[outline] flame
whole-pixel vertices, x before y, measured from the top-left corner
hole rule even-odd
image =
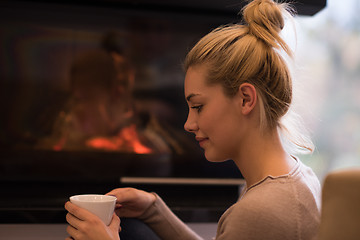
[[[124,128],[119,132],[117,136],[111,137],[96,137],[86,141],[86,145],[93,148],[97,149],[101,149],[111,151],[121,151],[134,152],[140,154],[147,154],[152,152],[152,150],[141,143],[139,139],[138,133],[137,133],[135,124],[128,127]]]
[[[141,143],[135,124],[129,126],[122,129],[116,136],[108,137],[95,137],[88,140],[85,142],[85,146],[96,149],[101,149],[107,151],[133,152],[139,154],[148,154],[153,152],[153,150]],[[59,139],[57,143],[52,147],[54,151],[60,151],[64,149],[69,136],[64,136]]]

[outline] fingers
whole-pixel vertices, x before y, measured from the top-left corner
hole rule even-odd
[[[145,195],[149,193],[144,192],[144,191],[133,188],[118,188],[116,189],[115,189],[106,194],[107,195],[111,195],[116,197],[117,198],[117,202],[118,204],[125,203],[130,201],[131,202],[139,200],[139,198],[143,197]]]
[[[66,221],[70,224],[66,230],[70,237],[66,240],[83,239],[119,239],[117,238],[113,238],[105,237],[110,235],[118,237],[120,229],[120,219],[114,213],[109,228],[101,221],[101,219],[92,213],[70,202],[65,203],[65,209],[69,212],[66,216]],[[107,231],[110,229],[112,231]]]
[[[74,204],[69,201],[65,203],[65,208],[69,213],[75,217],[80,220],[85,220],[93,216],[93,214],[85,209],[81,208]]]
[[[79,229],[81,225],[82,220],[79,219],[70,213],[69,212],[66,216],[66,220],[70,225],[76,229]]]
[[[117,214],[121,217],[137,217],[141,216],[148,207],[155,202],[156,198],[155,194],[150,193],[140,190],[132,188],[119,188],[111,191],[106,195],[115,195],[117,199],[117,204],[115,208]]]
[[[118,189],[114,189],[105,195],[111,195],[117,197],[119,201],[119,198],[123,200],[125,200],[132,197],[136,191],[140,191],[139,190],[132,188],[116,188]]]
[[[67,233],[71,236],[65,239],[68,240],[72,240],[78,238],[75,236],[78,236],[78,233],[77,228],[76,230],[73,226],[69,225],[66,230],[67,232]]]
[[[129,202],[132,202],[134,198],[134,196],[137,190],[132,188],[119,188],[115,189],[106,194],[107,195],[111,195],[117,197],[115,209],[119,209],[125,204]]]
[[[113,190],[107,193],[105,194],[107,195],[114,196],[118,199],[116,200],[119,201],[119,196],[120,198],[122,194],[125,190],[125,188],[116,188],[118,189],[113,189]]]
[[[121,221],[119,217],[114,213],[112,219],[112,220],[109,226],[112,230],[113,228],[113,231],[121,232],[121,228],[120,223]]]
[[[84,218],[81,218],[81,212],[79,217],[79,210],[80,208],[68,201],[65,205],[65,209],[68,210],[68,214],[66,216],[66,220],[71,226],[73,228],[76,230],[77,229],[79,229],[81,223]],[[70,230],[73,232],[74,232],[74,230]]]
[[[65,209],[74,216],[81,220],[84,220],[85,217],[83,216],[82,209],[69,201],[65,203]]]

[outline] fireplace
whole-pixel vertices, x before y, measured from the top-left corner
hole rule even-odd
[[[205,209],[202,199],[214,191],[225,197],[230,195],[228,203],[236,200],[239,186],[232,184],[216,184],[213,188],[207,181],[214,179],[224,180],[241,179],[241,175],[231,162],[212,165],[205,160],[200,149],[191,135],[182,130],[188,110],[183,96],[182,82],[184,77],[181,62],[190,46],[202,35],[210,29],[222,23],[223,17],[201,16],[131,9],[114,9],[98,6],[63,4],[51,4],[44,2],[17,2],[10,1],[1,7],[1,38],[3,48],[1,54],[1,79],[1,100],[3,112],[1,136],[0,167],[1,189],[1,222],[65,222],[63,204],[72,194],[89,193],[105,193],[113,188],[130,186],[158,192],[185,219],[201,219],[194,209],[201,212]],[[123,75],[134,80],[118,80],[119,85],[107,87],[104,79],[110,78],[112,69],[101,44],[106,36],[118,45],[117,56],[125,57],[131,65]],[[111,94],[98,89],[110,89],[121,86],[123,92],[111,98],[111,107],[102,101]],[[213,205],[213,211],[223,210],[223,203]],[[121,103],[127,102],[130,97],[133,108],[126,104],[114,104],[119,98]],[[119,64],[124,73],[127,64]],[[125,94],[130,87],[131,97]],[[99,75],[102,81],[96,82]],[[105,107],[110,109],[104,114]],[[207,210],[205,216],[210,217]]]
[[[187,109],[182,87],[184,75],[181,65],[187,51],[203,35],[219,25],[240,20],[236,13],[243,4],[228,4],[231,8],[219,8],[221,1],[197,5],[184,0],[180,5],[165,4],[160,1],[95,1],[4,1],[0,2],[0,39],[1,43],[0,60],[0,98],[2,113],[0,128],[0,223],[61,223],[65,221],[64,203],[72,194],[91,193],[104,193],[118,187],[136,187],[159,193],[174,211],[185,221],[216,221],[222,212],[236,200],[243,180],[241,174],[232,162],[216,163],[207,162],[193,137],[183,130]],[[99,62],[105,50],[111,58],[111,64],[118,62],[123,74],[121,79],[116,73],[117,86],[102,82],[90,88],[91,82],[82,80],[108,75],[110,79],[114,67],[107,69],[106,56]],[[98,90],[118,88],[122,95],[114,95],[106,104],[101,102],[111,94]],[[108,45],[104,46],[104,35],[115,41],[118,46]],[[94,56],[95,62],[78,62],[82,55],[87,60]],[[78,74],[84,63],[87,70],[85,75]],[[118,99],[125,104],[115,105]],[[103,65],[102,72],[96,71]]]

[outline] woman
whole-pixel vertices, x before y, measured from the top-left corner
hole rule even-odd
[[[284,23],[282,12],[286,6],[267,0],[255,0],[248,4],[243,10],[245,24],[229,25],[216,29],[201,39],[189,53],[185,61],[185,97],[189,106],[189,115],[184,127],[188,131],[194,133],[208,160],[212,162],[218,162],[232,159],[240,170],[246,181],[246,188],[240,197],[239,201],[229,208],[219,220],[216,240],[242,239],[312,239],[316,234],[319,218],[320,184],[313,171],[287,152],[280,138],[280,133],[288,133],[292,131],[282,123],[283,116],[288,112],[292,98],[292,82],[287,65],[279,53],[282,49],[291,56],[289,48],[279,35]],[[162,239],[201,239],[172,213],[158,195],[127,188],[114,190],[107,194],[116,195],[118,204],[117,215],[121,217],[135,217],[146,223]],[[76,239],[73,234],[88,234],[82,228],[106,230],[113,235],[107,239],[117,239],[116,231],[119,220],[116,214],[110,227],[100,226],[91,214],[67,202],[66,208],[69,212],[67,219],[70,225],[67,232]],[[312,151],[311,143],[289,137],[295,146]],[[85,239],[96,239],[92,234]]]

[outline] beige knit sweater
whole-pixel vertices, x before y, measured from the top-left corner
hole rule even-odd
[[[282,176],[269,176],[257,183],[247,188],[238,201],[226,211],[220,219],[218,225],[216,240],[239,240],[243,239],[250,240],[308,240],[313,239],[316,235],[320,218],[320,201],[321,189],[319,181],[311,169],[297,160],[297,164],[290,173]],[[140,218],[154,230],[162,240],[191,240],[202,239],[173,214],[158,195],[157,200]]]

